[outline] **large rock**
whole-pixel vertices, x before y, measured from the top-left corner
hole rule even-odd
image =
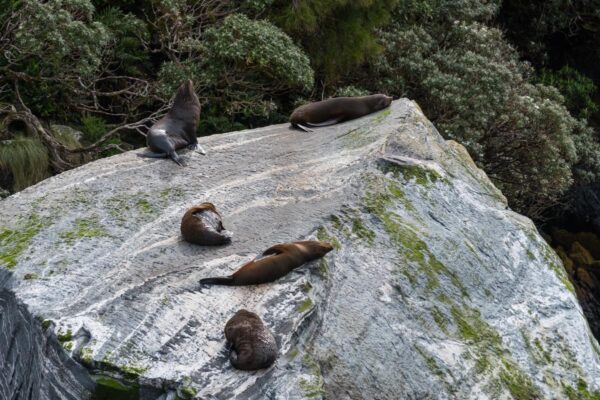
[[[293,399],[326,397],[332,399],[513,398],[524,399],[587,396],[600,387],[599,347],[589,330],[558,257],[540,237],[531,221],[507,209],[506,201],[458,143],[444,141],[413,101],[399,100],[384,112],[309,133],[294,131],[283,125],[202,138],[209,155],[185,154],[188,166],[183,168],[168,160],[137,158],[137,151],[97,161],[47,180],[0,202],[0,262],[13,273],[2,289],[16,296],[12,304],[38,317],[41,330],[96,375],[98,393],[116,392],[146,399],[185,397],[208,399]],[[229,273],[274,243],[313,238],[331,241],[337,248],[322,261],[310,263],[274,283],[259,286],[198,288],[199,278]],[[273,368],[249,374],[230,367],[223,331],[226,321],[241,307],[257,312],[274,333],[281,351]],[[201,201],[213,201],[225,217],[225,226],[235,234],[232,245],[206,249],[182,242],[179,232],[180,219],[187,207]],[[42,351],[30,363],[77,369],[57,354]],[[36,330],[0,332],[20,336],[32,343],[42,339]],[[85,394],[86,379],[72,372],[70,385]],[[5,364],[0,372],[8,383],[26,372],[22,366],[11,377]],[[69,398],[66,393],[52,394],[39,385],[39,398]]]

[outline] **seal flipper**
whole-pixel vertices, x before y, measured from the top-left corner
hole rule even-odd
[[[180,166],[185,166],[185,164],[175,151],[172,151],[168,153],[168,157],[171,159]]]
[[[224,285],[228,286],[232,286],[233,284],[233,278],[232,276],[229,276],[225,277],[218,277],[201,279],[199,282],[201,285],[208,284]]]
[[[307,127],[297,123],[292,123],[292,126],[298,129],[302,130],[306,132],[313,132],[313,130],[312,130]]]
[[[206,151],[197,143],[192,143],[187,146],[188,149],[196,151],[201,154],[204,155],[206,155]]]
[[[165,153],[159,153],[147,152],[145,153],[138,153],[137,155],[138,157],[147,158],[166,158],[169,156]]]
[[[341,120],[341,118],[335,118],[319,123],[311,123],[309,122],[305,123],[309,126],[314,127],[320,127],[333,125],[339,123]]]
[[[283,253],[285,250],[285,245],[281,244],[277,244],[269,248],[263,252],[261,256],[275,255]],[[262,258],[264,257],[259,257]]]

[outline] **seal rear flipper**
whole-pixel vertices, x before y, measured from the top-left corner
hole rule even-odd
[[[173,152],[168,153],[168,157],[174,161],[174,162],[183,167],[185,164],[175,151],[171,151]]]
[[[138,157],[149,158],[166,158],[169,156],[165,153],[159,153],[147,152],[145,153],[138,153],[137,155]]]
[[[292,123],[292,126],[298,129],[302,130],[306,132],[312,132],[314,131],[305,126],[297,123]]]
[[[229,276],[227,277],[217,277],[201,279],[199,282],[202,285],[206,284],[213,285],[211,284],[220,285],[224,285],[229,286],[233,285],[233,281],[234,281],[233,277]]]

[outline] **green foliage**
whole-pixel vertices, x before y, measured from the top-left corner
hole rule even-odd
[[[24,0],[19,2],[10,2],[11,13],[4,14],[4,20],[0,21],[0,25],[13,27],[6,31],[7,41],[0,44],[3,55],[0,59],[0,69],[8,73],[0,74],[0,83],[6,80],[10,81],[18,77],[21,81],[22,92],[26,101],[38,115],[47,116],[56,113],[65,113],[65,108],[56,104],[71,105],[71,97],[76,95],[81,86],[80,82],[85,82],[96,74],[101,64],[103,48],[108,44],[109,34],[103,25],[93,20],[93,7],[88,0],[54,0],[43,2],[32,0]]]
[[[205,33],[205,55],[212,61],[204,68],[211,69],[210,73],[217,75],[216,70],[227,66],[237,72],[244,72],[261,80],[272,80],[275,87],[281,85],[283,89],[311,89],[313,82],[313,73],[310,67],[308,58],[292,41],[289,37],[267,21],[253,21],[242,15],[231,15],[226,18],[221,26],[209,29]]]
[[[81,119],[83,138],[87,143],[93,143],[100,139],[107,131],[106,122],[102,118],[94,116],[86,116]]]
[[[565,104],[571,113],[577,117],[587,119],[598,110],[598,105],[594,102],[593,97],[598,88],[591,79],[582,74],[576,69],[566,66],[555,72],[546,68],[541,70],[539,79],[543,84],[556,87],[565,98]]]
[[[110,34],[110,40],[112,53],[109,58],[110,62],[109,68],[121,74],[132,76],[145,76],[151,67],[150,63],[150,55],[144,47],[144,41],[149,40],[149,32],[145,23],[131,14],[127,14],[114,6],[110,6],[97,15],[97,20],[103,24]]]
[[[381,41],[385,49],[384,57],[373,64],[377,79],[374,88],[415,98],[443,135],[464,144],[478,163],[504,192],[512,207],[534,218],[539,217],[545,209],[556,204],[573,182],[573,167],[578,165],[576,178],[592,179],[600,169],[600,163],[595,158],[583,160],[583,156],[598,149],[590,132],[571,116],[563,104],[563,98],[555,88],[528,82],[533,70],[529,65],[520,61],[517,52],[507,42],[500,31],[478,22],[446,21],[450,18],[486,19],[496,4],[481,2],[481,12],[466,16],[454,13],[452,6],[438,10],[435,2],[427,2],[430,7],[424,17],[412,15],[410,20],[421,21],[434,18],[436,23],[431,26],[394,23],[381,33]],[[445,1],[438,4],[449,6]]]
[[[49,176],[49,159],[47,151],[45,147],[40,140],[23,136],[17,136],[12,140],[0,141],[0,170],[8,171],[12,177],[14,191],[19,191],[44,179]]]
[[[376,40],[375,29],[382,26],[388,21],[396,0],[307,0],[290,2],[285,0],[275,0],[271,8],[270,19],[293,37],[301,42],[304,48],[310,56],[314,67],[329,80],[334,80],[339,77],[347,74],[347,70],[358,65],[369,57],[377,54],[380,48]]]

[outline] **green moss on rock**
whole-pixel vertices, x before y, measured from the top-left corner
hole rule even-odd
[[[368,244],[373,245],[375,238],[375,232],[365,227],[361,219],[357,218],[353,220],[352,227],[352,232],[360,238],[365,240]]]
[[[92,400],[139,400],[140,388],[138,383],[132,383],[124,382],[106,375],[93,375],[92,377],[96,383],[96,388],[92,396]]]
[[[323,387],[324,383],[319,364],[307,353],[304,357],[303,361],[305,365],[309,370],[311,375],[309,379],[300,379],[300,386],[303,392],[305,397],[310,398],[322,397],[325,392]]]
[[[313,305],[313,302],[311,298],[308,298],[302,302],[298,307],[297,310],[299,313],[303,313],[310,309]]]
[[[72,336],[72,332],[69,328],[66,332],[59,331],[58,335],[57,333],[57,338],[59,342],[67,342],[72,340],[73,334]]]
[[[90,238],[105,237],[109,236],[105,228],[101,225],[96,216],[88,219],[79,218],[75,220],[74,226],[72,229],[62,232],[60,236],[67,244],[72,245],[78,240],[84,238]]]
[[[26,221],[20,221],[17,228],[13,229],[9,229],[5,227],[0,227],[0,265],[8,269],[14,268],[17,264],[18,260],[22,253],[28,249],[33,238],[43,229],[44,225],[41,218],[35,214],[30,216]]]
[[[336,237],[329,233],[325,227],[320,227],[317,231],[317,235],[316,235],[318,240],[326,242],[330,244],[334,247],[334,249],[338,250],[342,247],[340,242]]]
[[[530,378],[514,365],[504,361],[504,369],[499,373],[499,378],[503,386],[507,388],[515,400],[532,400],[541,398],[541,394],[538,388],[533,383]]]

